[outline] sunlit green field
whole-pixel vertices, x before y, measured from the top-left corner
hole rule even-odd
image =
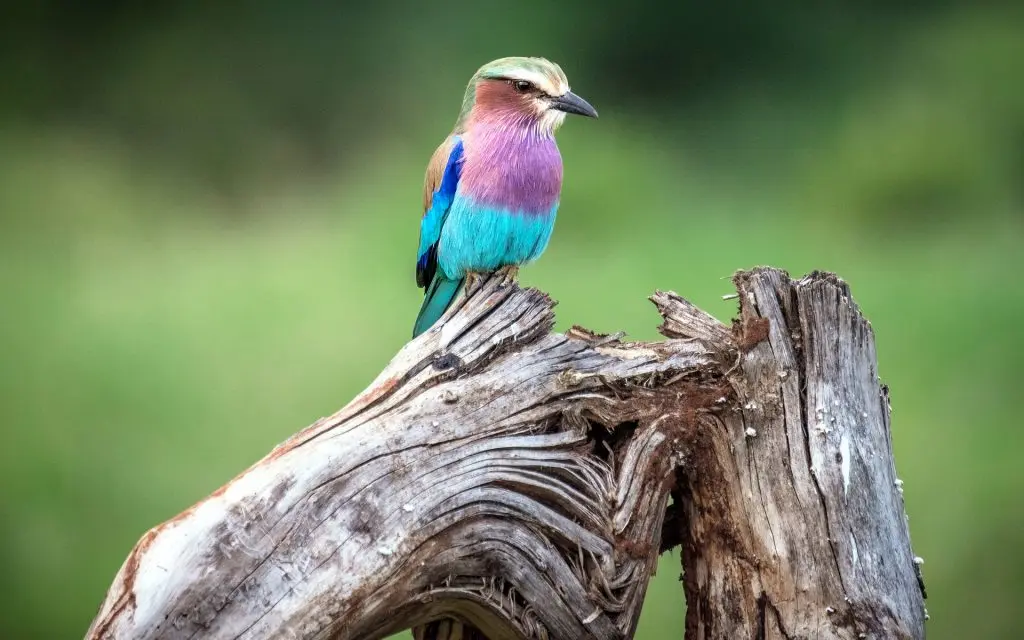
[[[421,298],[413,277],[423,164],[433,149],[394,133],[335,176],[253,184],[243,199],[224,199],[198,185],[137,167],[134,155],[78,129],[42,132],[0,131],[0,310],[0,414],[4,442],[0,452],[0,638],[81,638],[122,560],[142,533],[208,494],[297,430],[340,407],[367,385],[407,339]],[[736,107],[717,115],[720,137],[696,139],[682,126],[667,135],[657,124],[608,109],[598,121],[570,121],[560,136],[567,183],[552,244],[539,262],[521,272],[521,281],[549,292],[557,301],[557,331],[578,323],[604,333],[621,329],[636,339],[655,339],[658,317],[646,297],[656,288],[673,289],[726,321],[735,311],[729,278],[736,269],[770,263],[798,276],[815,269],[835,271],[847,280],[876,333],[881,375],[892,391],[894,445],[916,554],[924,558],[930,638],[1013,638],[1019,629],[1017,606],[1024,592],[1024,433],[1020,419],[1024,249],[1024,54],[1021,33],[990,24],[981,38],[923,38],[909,50],[933,54],[932,75],[910,72],[865,84],[835,108],[804,112],[790,105]],[[652,640],[681,638],[683,614],[678,550],[665,555],[650,590],[637,637]],[[451,121],[447,113],[431,122],[442,136]],[[745,153],[727,146],[747,138]]]

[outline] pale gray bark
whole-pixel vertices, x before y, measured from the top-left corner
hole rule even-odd
[[[489,278],[437,326],[404,347],[368,389],[343,409],[298,433],[211,496],[144,535],[121,568],[86,637],[96,638],[376,638],[411,626],[437,638],[453,630],[421,627],[431,620],[451,618],[489,638],[631,638],[660,549],[682,542],[688,638],[924,637],[924,607],[890,448],[887,397],[876,378],[873,336],[841,280],[819,273],[795,283],[780,271],[762,269],[737,274],[742,318],[730,329],[672,293],[652,297],[664,317],[662,343],[632,343],[575,328],[564,335],[551,333],[553,304],[544,294]]]
[[[760,269],[736,275],[741,311],[736,327],[739,355],[728,378],[733,395],[730,410],[711,417],[714,427],[699,432],[678,493],[685,512],[679,519],[686,558],[687,638],[924,638],[924,591],[913,556],[899,481],[895,471],[890,438],[887,389],[878,382],[873,331],[851,298],[848,286],[832,274],[815,273],[795,283],[777,270]],[[667,324],[670,335],[686,335]]]

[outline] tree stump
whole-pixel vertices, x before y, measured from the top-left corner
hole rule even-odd
[[[924,638],[924,591],[910,539],[891,447],[887,389],[878,382],[873,334],[840,278],[816,272],[794,283],[782,270],[760,268],[735,275],[741,315],[729,328],[673,293],[658,292],[651,298],[664,318],[661,342],[628,342],[575,327],[564,334],[553,334],[553,302],[542,293],[490,278],[454,305],[438,325],[403,347],[370,387],[344,408],[301,431],[210,496],[143,535],[119,571],[86,637],[103,638],[378,638],[415,626],[417,637],[603,639],[632,638],[649,579],[661,551],[682,544],[687,638]]]

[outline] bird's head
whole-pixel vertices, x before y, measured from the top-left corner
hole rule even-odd
[[[597,112],[588,102],[571,91],[566,75],[558,65],[543,58],[525,57],[505,57],[485,64],[471,78],[465,94],[462,111],[456,126],[457,130],[466,128],[470,118],[506,118],[511,117],[537,123],[544,132],[553,133],[563,122],[566,114],[575,114],[597,118]]]

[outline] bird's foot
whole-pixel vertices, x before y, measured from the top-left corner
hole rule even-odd
[[[498,274],[502,277],[499,286],[503,287],[512,285],[517,281],[519,266],[517,265],[509,265],[498,270]]]
[[[468,297],[474,293],[483,280],[480,275],[474,272],[468,272],[465,277],[464,290],[466,296]]]

